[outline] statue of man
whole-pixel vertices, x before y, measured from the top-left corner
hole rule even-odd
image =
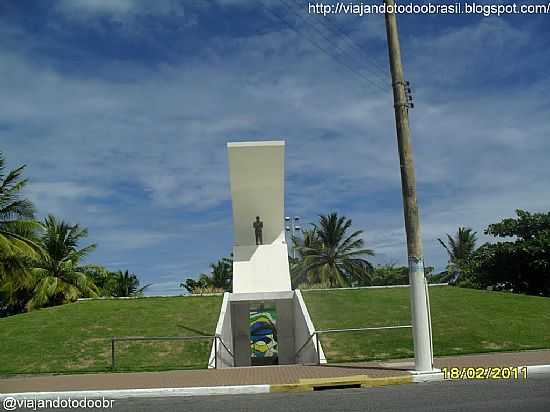
[[[263,222],[261,221],[259,216],[256,216],[256,220],[253,222],[253,226],[255,233],[256,246],[257,245],[262,245],[263,243],[262,233],[263,227]]]

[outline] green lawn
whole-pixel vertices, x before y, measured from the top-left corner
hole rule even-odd
[[[434,355],[448,355],[497,351],[510,351],[531,349],[550,348],[550,299],[523,295],[439,286],[430,288]],[[304,291],[303,295],[316,329],[345,328],[410,324],[409,299],[409,290],[405,288],[371,289],[329,291]],[[401,330],[354,332],[322,335],[321,341],[329,362],[354,361],[369,359],[387,359],[413,356],[412,336],[410,328]]]
[[[189,336],[214,334],[222,299],[221,295],[200,297],[181,297],[83,301],[61,306],[44,309],[0,319],[0,374],[68,372],[86,372],[111,370],[111,336]],[[181,341],[159,342],[117,342],[117,370],[154,370],[199,367],[206,368],[211,345],[209,340],[187,342]]]
[[[0,319],[0,374],[45,373],[73,373],[111,370],[111,336],[172,336],[213,335],[223,297],[217,296],[84,301]],[[435,355],[459,354],[480,352],[550,348],[550,299],[520,295],[439,286],[430,288]],[[331,291],[304,291],[303,295],[317,329],[345,328],[409,324],[409,290],[402,288],[386,289],[337,290]],[[211,345],[209,341],[190,342],[171,341],[167,342],[118,342],[117,347],[117,371],[159,370],[206,367]],[[408,357],[413,355],[411,330],[373,331],[323,335],[322,344],[330,362]]]

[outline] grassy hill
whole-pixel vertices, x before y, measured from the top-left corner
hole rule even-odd
[[[221,295],[200,297],[180,297],[82,301],[0,319],[0,374],[60,372],[80,372],[109,370],[111,363],[111,336],[181,336],[214,335],[222,299]],[[146,370],[197,367],[206,367],[211,343],[207,340],[198,341],[140,342],[117,342],[117,370]]]
[[[550,299],[548,298],[439,286],[430,288],[434,355],[449,355],[482,352],[524,350],[529,349],[550,348]],[[304,291],[303,295],[313,320],[316,329],[351,328],[374,326],[404,325],[410,324],[409,291],[406,287],[387,289],[369,289],[322,291]],[[412,334],[410,328],[397,330],[337,333],[322,335],[321,341],[329,361],[354,361],[368,359],[387,359],[413,356]]]
[[[203,297],[181,297],[83,301],[0,319],[0,374],[109,371],[111,363],[111,336],[176,336],[209,335],[214,334],[222,296]],[[538,297],[439,286],[430,288],[433,328],[434,351],[436,355],[462,354],[480,352],[550,348],[550,299]],[[304,291],[303,295],[317,329],[348,328],[369,326],[404,325],[410,323],[409,302],[409,290],[405,288],[321,291]],[[171,341],[117,343],[117,370],[158,370],[206,367],[211,343],[205,340],[196,342]],[[330,362],[397,358],[413,356],[411,329],[386,331],[342,333],[323,335],[321,340]]]

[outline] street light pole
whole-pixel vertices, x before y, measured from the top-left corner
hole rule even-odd
[[[423,252],[419,216],[416,195],[416,185],[408,114],[410,105],[407,90],[407,85],[404,79],[395,11],[395,0],[384,0],[386,8],[385,18],[393,91],[397,136],[401,175],[404,216],[406,230],[412,319],[415,360],[415,370],[420,371],[429,371],[433,369],[431,330],[426,282],[424,272]]]
[[[298,225],[300,218],[299,216],[295,216],[291,217],[288,216],[284,218],[287,224],[286,226],[285,224],[285,231],[290,232],[291,240],[292,242],[292,237],[294,236],[295,232],[301,230],[301,227]],[[295,246],[293,242],[292,243],[292,258],[296,260],[295,247]]]

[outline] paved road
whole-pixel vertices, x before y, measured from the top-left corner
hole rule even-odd
[[[403,411],[412,412],[437,411],[465,411],[472,412],[481,411],[546,412],[550,411],[550,376],[534,376],[523,382],[501,381],[473,382],[444,382],[401,385],[364,389],[329,390],[318,392],[284,393],[253,395],[216,396],[202,397],[177,397],[117,400],[114,405],[115,411],[221,411],[225,412],[240,411],[253,411],[286,412],[291,411],[308,412],[337,411]]]

